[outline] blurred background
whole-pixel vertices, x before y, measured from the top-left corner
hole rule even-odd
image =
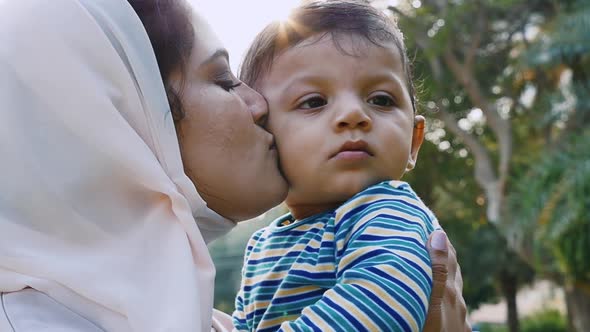
[[[416,169],[405,177],[438,217],[456,248],[464,279],[464,296],[469,308],[471,321],[483,331],[529,332],[590,331],[590,0],[379,0],[372,3],[396,19],[405,36],[408,52],[414,63],[414,78],[419,91],[420,111],[427,118],[428,132]],[[297,1],[223,1],[191,0],[196,8],[205,15],[230,51],[232,68],[236,68],[248,45],[258,31],[273,19],[284,17]],[[231,313],[239,281],[245,244],[252,233],[286,211],[283,205],[256,219],[242,224],[228,235],[210,245],[217,269],[215,296],[217,308]]]

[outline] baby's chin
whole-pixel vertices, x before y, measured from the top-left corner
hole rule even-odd
[[[345,201],[349,199],[360,192],[361,192],[372,186],[384,181],[382,180],[370,179],[372,180],[345,181],[347,182],[337,185],[334,189],[334,195],[340,200]]]
[[[368,188],[377,183],[358,183],[356,184],[352,184],[338,188],[333,188],[330,192],[325,194],[321,199],[324,203],[330,204],[340,205],[344,203],[350,199],[354,196]]]
[[[366,179],[349,177],[347,178],[344,177],[333,181],[329,184],[323,184],[320,189],[318,186],[311,188],[307,186],[292,187],[287,197],[286,202],[289,207],[294,206],[300,207],[305,206],[323,206],[327,208],[336,207],[344,203],[359,193],[370,187],[383,181],[376,179]]]

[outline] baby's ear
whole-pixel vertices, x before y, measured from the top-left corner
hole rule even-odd
[[[406,171],[410,171],[415,167],[418,155],[418,153],[424,139],[425,123],[425,117],[418,115],[416,115],[414,121],[413,134],[412,136],[411,151],[407,165]]]

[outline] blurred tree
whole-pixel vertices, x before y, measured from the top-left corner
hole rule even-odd
[[[581,0],[545,1],[500,0],[496,1],[424,0],[389,9],[400,15],[400,23],[410,45],[420,49],[416,69],[423,79],[426,92],[425,107],[434,110],[442,123],[434,125],[434,132],[447,129],[455,135],[453,139],[445,139],[445,133],[431,136],[442,150],[467,148],[474,159],[464,158],[466,163],[473,163],[475,180],[485,195],[487,219],[500,228],[512,247],[539,271],[566,286],[569,319],[577,331],[590,331],[590,289],[588,281],[589,224],[588,177],[588,128],[590,113],[590,56],[590,2]],[[509,272],[500,279],[505,293],[514,293]],[[517,329],[516,313],[509,309],[509,326],[512,332]]]
[[[510,201],[510,209],[517,219],[505,226],[513,242],[520,252],[532,259],[540,272],[565,284],[570,330],[590,331],[590,260],[587,256],[590,251],[590,164],[590,39],[590,2],[578,0],[556,2],[558,14],[540,26],[541,30],[534,42],[521,45],[522,49],[516,82],[538,92],[537,96],[528,113],[538,124],[528,133],[536,137],[544,148],[539,150],[538,156],[528,161],[516,181]]]
[[[216,278],[214,294],[214,307],[229,314],[233,313],[235,298],[240,285],[244,254],[247,243],[251,235],[258,230],[270,224],[274,219],[287,212],[286,206],[280,205],[269,211],[265,214],[257,218],[239,223],[237,227],[228,234],[216,240],[209,245],[209,250],[216,268]]]
[[[517,243],[530,253],[535,260],[537,269],[543,274],[563,283],[566,287],[566,297],[570,322],[575,331],[590,331],[590,260],[588,256],[590,250],[590,177],[590,130],[586,129],[582,134],[570,135],[568,144],[536,160],[529,173],[516,184],[510,202],[519,222],[511,226],[511,230],[519,236]]]
[[[515,146],[513,122],[522,98],[511,88],[513,50],[517,41],[531,38],[531,29],[546,17],[553,17],[556,9],[552,1],[546,0],[525,1],[521,0],[425,0],[421,1],[398,1],[398,6],[388,8],[399,17],[399,24],[406,37],[407,44],[410,49],[418,49],[415,71],[424,84],[423,104],[427,110],[432,110],[439,121],[434,121],[429,139],[439,146],[440,150],[455,150],[473,172],[471,177],[482,194],[474,192],[477,202],[485,206],[485,220],[492,224],[480,229],[493,229],[492,234],[498,235],[498,225],[514,222],[506,203],[514,156],[522,152],[526,153],[531,147],[524,145]],[[496,241],[487,249],[495,253],[496,264],[488,262],[490,268],[502,263],[504,268],[495,271],[496,280],[508,304],[508,325],[511,332],[518,331],[518,317],[515,298],[519,282],[529,279],[530,271],[509,247],[505,241]],[[453,137],[447,137],[447,131],[451,132]]]
[[[494,225],[487,222],[483,198],[480,189],[471,175],[473,171],[471,155],[462,155],[462,146],[456,152],[451,148],[441,152],[436,144],[425,142],[421,150],[419,160],[415,169],[404,177],[428,206],[432,208],[456,249],[464,280],[463,296],[470,310],[476,309],[480,304],[497,300],[497,294],[502,294],[509,299],[513,299],[518,286],[532,281],[534,271],[509,249],[503,236]],[[498,282],[514,276],[512,282]],[[516,306],[513,301],[510,306]]]

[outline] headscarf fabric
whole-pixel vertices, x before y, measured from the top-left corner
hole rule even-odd
[[[210,210],[184,172],[171,113],[152,47],[141,22],[126,0],[0,0],[0,292],[13,292],[29,287],[40,291],[109,331],[210,331],[215,271],[205,243],[230,229],[234,224]]]

